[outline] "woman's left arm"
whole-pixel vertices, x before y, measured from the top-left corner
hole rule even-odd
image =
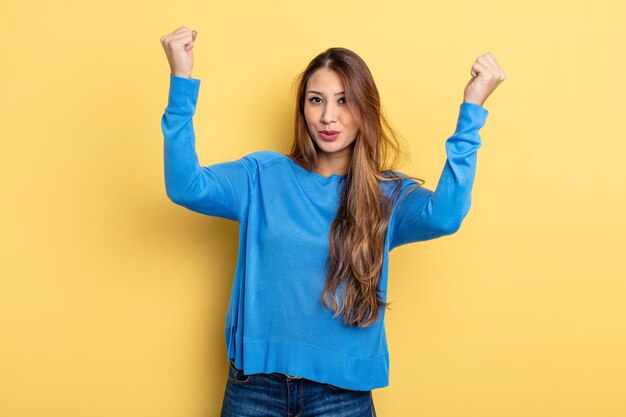
[[[465,88],[463,102],[460,106],[460,111],[455,133],[445,141],[447,160],[435,191],[422,187],[415,188],[406,195],[402,192],[408,187],[415,184],[415,180],[404,180],[400,201],[394,211],[391,228],[390,250],[404,244],[431,239],[457,232],[471,205],[471,195],[476,169],[477,151],[481,145],[481,138],[478,132],[484,125],[489,112],[483,106],[486,99],[506,77],[499,67],[491,53],[487,53],[476,60],[471,70],[472,77]]]
[[[476,103],[465,102],[460,105],[460,111],[456,131],[446,141],[445,145],[447,157],[444,167],[435,191],[421,186],[412,190],[407,194],[403,191],[417,182],[411,179],[404,180],[399,202],[395,208],[392,223],[390,250],[398,246],[414,242],[432,239],[457,232],[471,205],[471,192],[475,178],[477,151],[481,145],[479,130],[485,123],[489,111]]]

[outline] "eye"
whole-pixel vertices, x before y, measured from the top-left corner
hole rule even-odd
[[[322,100],[318,97],[311,97],[310,99],[309,97],[309,102],[310,102],[314,105],[315,105],[319,104]],[[342,100],[344,105],[346,103],[346,99],[345,97],[341,97],[338,102],[342,102]]]

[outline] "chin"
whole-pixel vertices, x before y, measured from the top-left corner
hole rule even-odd
[[[336,153],[348,151],[349,145],[339,144],[335,144],[333,143],[329,144],[325,143],[327,144],[318,144],[318,149],[323,152],[328,153]]]

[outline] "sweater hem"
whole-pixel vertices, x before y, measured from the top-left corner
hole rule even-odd
[[[349,390],[371,390],[388,386],[389,357],[388,353],[384,352],[374,358],[359,358],[340,352],[334,352],[306,343],[281,340],[243,340],[243,358],[237,357],[228,359],[235,359],[235,365],[246,374],[265,373],[279,373],[297,376],[321,383],[325,383]]]

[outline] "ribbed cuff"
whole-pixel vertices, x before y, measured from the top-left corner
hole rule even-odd
[[[486,121],[489,111],[479,104],[468,102],[462,102],[460,106],[459,115],[457,123],[456,131],[471,129],[479,129],[483,127]]]
[[[170,74],[170,83],[168,101],[168,109],[177,111],[175,113],[189,113],[194,114],[198,98],[199,89],[201,81],[199,79],[191,78],[186,78],[180,77]]]

